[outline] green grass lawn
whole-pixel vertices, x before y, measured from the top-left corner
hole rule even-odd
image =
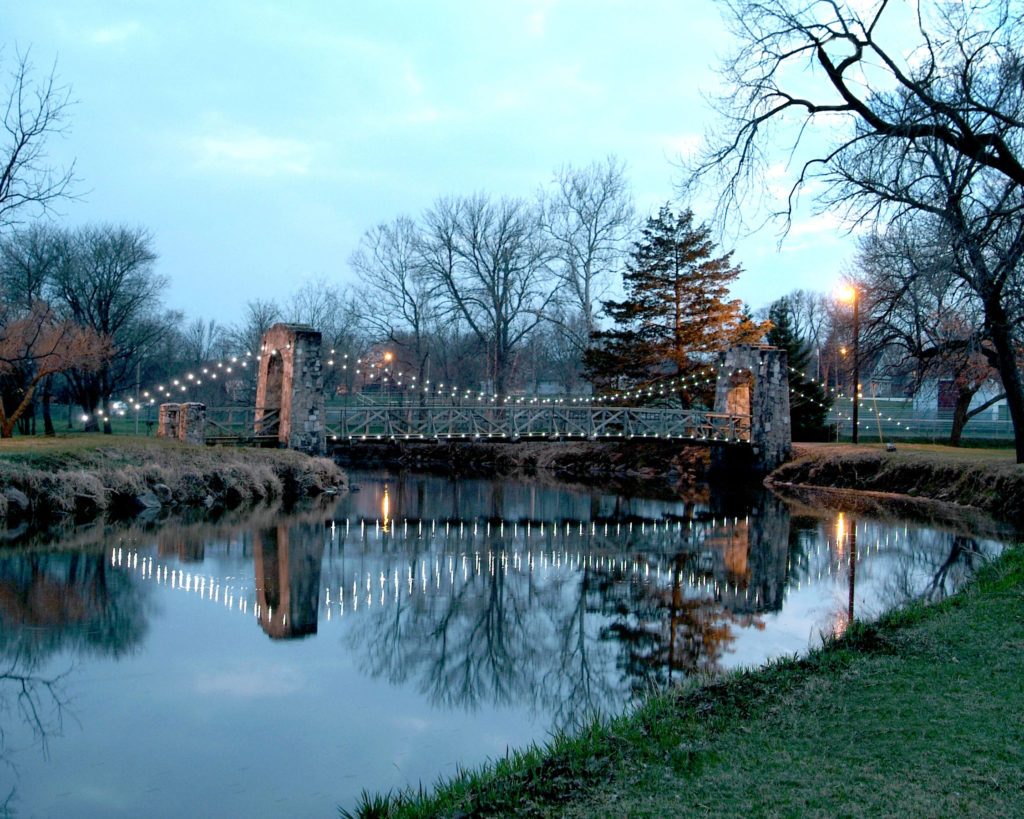
[[[973,446],[951,447],[947,445],[926,443],[909,443],[897,442],[895,452],[889,455],[896,459],[933,462],[953,465],[975,463],[984,464],[1004,462],[1012,464],[1015,460],[1015,451],[1012,446],[998,447],[977,447]],[[805,454],[820,453],[850,454],[858,452],[873,451],[880,452],[885,451],[885,444],[873,442],[855,444],[847,443],[795,443],[793,447],[794,458]]]

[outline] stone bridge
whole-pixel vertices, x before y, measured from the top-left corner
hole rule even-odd
[[[738,345],[719,356],[714,412],[648,407],[618,407],[603,405],[523,405],[489,404],[455,405],[402,404],[326,408],[320,333],[305,325],[277,324],[263,336],[255,408],[210,408],[194,403],[161,405],[159,435],[196,443],[233,443],[242,441],[294,449],[321,456],[334,447],[352,442],[430,441],[617,440],[640,437],[690,441],[717,446],[750,447],[756,466],[769,471],[787,458],[792,447],[786,352],[766,345]]]

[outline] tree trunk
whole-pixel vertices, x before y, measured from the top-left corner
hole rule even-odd
[[[51,410],[51,402],[52,376],[47,376],[44,382],[42,398],[43,417],[44,425],[44,435],[49,436],[55,436],[55,430],[52,419]]]
[[[998,366],[1014,431],[1016,463],[1024,465],[1024,387],[1017,365],[1012,335],[1004,308],[997,300],[985,300],[985,310],[991,338],[997,354]]]
[[[99,431],[98,417],[86,404],[82,404],[83,413],[86,417],[84,425],[84,431],[94,433]]]
[[[961,443],[962,433],[964,427],[969,419],[969,410],[975,391],[967,388],[958,390],[956,403],[953,414],[949,445],[953,447],[959,447]]]

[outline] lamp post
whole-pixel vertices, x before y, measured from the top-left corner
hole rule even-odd
[[[859,408],[859,314],[860,295],[856,287],[847,284],[840,293],[840,300],[852,303],[853,315],[853,345],[852,349],[853,363],[853,384],[852,435],[851,439],[853,444],[858,444]]]

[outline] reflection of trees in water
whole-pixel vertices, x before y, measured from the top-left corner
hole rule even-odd
[[[886,608],[892,608],[914,599],[920,598],[933,602],[941,601],[964,585],[971,576],[991,555],[973,537],[932,530],[909,530],[902,540],[901,549],[896,556],[896,565],[887,576],[882,598]]]
[[[63,715],[67,700],[63,687],[67,672],[51,675],[43,674],[36,663],[18,654],[4,659],[0,672],[0,748],[0,764],[15,768],[15,764],[8,754],[6,743],[8,730],[15,721],[29,728],[33,743],[40,747],[45,756],[48,752],[48,738],[60,735],[63,725]]]
[[[17,656],[30,663],[40,662],[56,652],[95,653],[118,656],[131,651],[141,642],[148,628],[146,617],[148,594],[144,586],[135,582],[129,573],[112,570],[102,553],[12,553],[0,557],[0,656],[8,658]]]
[[[699,520],[695,526],[636,525],[624,545],[613,538],[586,535],[576,546],[588,545],[581,562],[533,569],[525,560],[517,565],[507,551],[508,542],[494,535],[460,543],[461,555],[445,554],[445,541],[423,537],[401,557],[403,582],[418,590],[422,583],[437,592],[396,595],[394,603],[362,614],[346,640],[361,653],[364,671],[398,685],[412,680],[434,705],[472,709],[485,705],[528,704],[553,714],[556,727],[569,726],[591,712],[617,710],[635,694],[687,674],[718,670],[737,628],[760,627],[756,614],[780,608],[786,580],[789,514],[779,502],[765,498],[746,519],[714,524]],[[421,576],[426,565],[446,566],[454,559],[455,569],[442,591],[437,575]],[[463,573],[461,560],[482,560],[483,571]],[[391,565],[381,574],[398,577],[398,569]],[[553,532],[549,529],[547,551],[552,552]]]
[[[693,573],[696,555],[682,553],[674,559],[667,584],[637,583],[617,572],[596,577],[602,611],[611,621],[602,632],[602,639],[616,641],[619,651],[618,666],[623,673],[623,678],[633,693],[640,693],[653,687],[666,685],[674,679],[703,672],[718,672],[722,655],[734,638],[732,624],[751,625],[753,618],[736,616],[713,597],[694,592],[683,580]]]
[[[836,578],[845,578],[849,586],[843,604],[845,610],[836,612],[835,628],[844,629],[850,617],[858,614],[872,616],[916,599],[938,602],[961,588],[978,568],[997,552],[995,541],[983,541],[967,535],[946,530],[861,520],[835,513],[835,517],[827,519],[806,515],[794,518],[793,533],[794,547],[791,551],[791,582],[802,584],[835,572]],[[852,611],[854,598],[863,599],[859,591],[867,581],[860,566],[869,556],[873,567],[869,575],[882,578],[872,588],[868,611]]]
[[[126,573],[112,570],[101,553],[59,553],[51,554],[11,552],[0,556],[0,754],[0,762],[14,769],[13,753],[27,748],[8,748],[8,736],[19,724],[31,739],[27,747],[39,747],[45,755],[49,739],[61,733],[67,698],[63,684],[68,671],[54,674],[44,670],[47,661],[57,653],[123,655],[138,646],[146,633],[146,591]],[[0,795],[0,815],[12,809],[15,791]]]
[[[352,646],[362,648],[366,671],[398,684],[416,678],[419,690],[434,704],[474,709],[484,705],[503,705],[516,696],[530,696],[538,687],[537,672],[542,661],[540,652],[552,636],[543,609],[557,598],[558,582],[537,588],[528,576],[514,568],[506,572],[497,564],[494,571],[470,574],[464,581],[451,584],[445,594],[400,596],[395,604],[363,617],[348,639]],[[407,565],[415,586],[420,583],[418,555],[411,554]],[[501,544],[494,539],[490,545],[497,551]]]

